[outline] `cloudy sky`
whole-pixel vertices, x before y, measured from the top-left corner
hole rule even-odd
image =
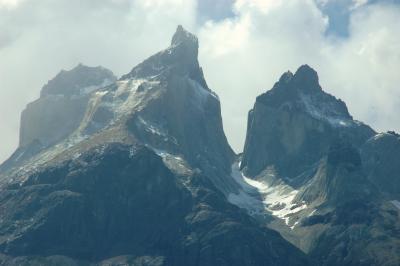
[[[344,100],[355,118],[369,124],[378,131],[400,130],[400,0],[177,0],[0,0],[0,161],[5,160],[18,145],[19,117],[26,104],[38,97],[41,87],[62,69],[71,69],[80,62],[92,66],[101,65],[110,69],[119,76],[125,73],[142,60],[168,45],[178,23],[198,35],[200,42],[200,60],[210,87],[219,94],[222,106],[225,130],[231,144],[237,151],[241,150],[245,136],[247,113],[252,106],[256,96],[269,89],[284,71],[294,71],[301,65],[307,63],[319,72],[321,84],[325,90]]]

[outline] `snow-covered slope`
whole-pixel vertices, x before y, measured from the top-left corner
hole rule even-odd
[[[288,185],[281,182],[270,182],[276,179],[275,172],[269,169],[263,173],[263,179],[253,180],[255,179],[247,178],[240,170],[239,163],[235,162],[232,166],[232,177],[240,186],[240,192],[228,194],[228,200],[232,203],[248,211],[250,215],[260,218],[264,216],[272,215],[274,217],[283,220],[292,230],[298,223],[298,213],[308,208],[305,202],[296,202],[296,196],[299,192]],[[310,210],[307,211],[309,214]]]

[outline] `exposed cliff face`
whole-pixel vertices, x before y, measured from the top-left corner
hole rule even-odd
[[[273,167],[280,176],[302,183],[305,180],[293,180],[298,176],[315,165],[328,150],[333,140],[340,137],[351,138],[351,142],[359,146],[375,133],[367,126],[352,119],[344,102],[324,92],[318,83],[318,77],[316,72],[306,65],[299,68],[295,74],[288,72],[284,74],[271,90],[258,97],[253,109],[249,113],[247,134],[241,167],[248,176],[255,176],[268,167]]]
[[[363,162],[367,174],[370,181],[378,187],[382,193],[386,195],[390,199],[400,201],[400,166],[399,162],[400,154],[400,136],[394,132],[389,132],[387,133],[381,133],[376,135],[365,143],[362,147],[361,152]]]
[[[116,78],[113,73],[109,70],[100,66],[98,67],[90,67],[80,64],[73,69],[69,71],[62,70],[56,77],[51,80],[42,88],[41,93],[41,98],[46,96],[53,95],[61,95],[69,97],[82,95],[90,93],[90,92],[115,82]]]
[[[239,187],[229,174],[235,155],[227,143],[222,126],[219,99],[207,86],[197,59],[198,49],[197,38],[179,26],[170,47],[146,60],[116,82],[89,92],[80,98],[75,93],[83,91],[77,88],[72,96],[64,92],[64,82],[58,87],[52,82],[41,96],[47,99],[62,98],[53,94],[63,93],[62,99],[68,99],[63,108],[77,113],[76,101],[82,100],[83,109],[63,136],[56,131],[45,132],[44,141],[53,140],[17,168],[10,166],[10,170],[3,172],[0,178],[0,208],[2,216],[0,220],[0,264],[15,265],[28,263],[72,265],[78,263],[86,264],[175,265],[307,265],[308,261],[302,252],[286,241],[276,232],[260,226],[253,218],[226,200],[226,195]],[[42,137],[41,132],[35,130],[34,125],[29,125],[27,129]],[[47,114],[38,112],[37,118],[47,118]]]
[[[229,175],[230,167],[234,158],[234,154],[229,145],[223,132],[220,103],[217,95],[208,88],[197,59],[198,51],[198,42],[197,37],[186,31],[180,26],[172,38],[171,47],[151,57],[133,69],[129,74],[122,77],[120,82],[128,82],[132,80],[147,80],[157,84],[159,96],[155,97],[145,106],[133,114],[127,121],[128,128],[138,139],[154,148],[170,152],[174,154],[181,154],[192,166],[218,172],[218,175]],[[148,91],[156,87],[145,82],[138,86],[138,91]],[[223,180],[216,180],[222,189],[225,185]]]
[[[220,189],[228,191],[234,188],[234,182],[229,182],[230,167],[235,155],[227,141],[223,130],[219,98],[208,88],[198,61],[198,38],[179,26],[169,47],[146,60],[134,68],[131,72],[112,84],[99,88],[94,85],[90,86],[90,90],[81,87],[92,83],[97,85],[99,78],[109,81],[109,72],[101,68],[90,68],[79,66],[70,72],[62,72],[44,88],[41,99],[30,105],[24,113],[21,130],[22,142],[27,145],[35,140],[46,148],[29,163],[32,169],[59,157],[69,158],[66,153],[80,152],[74,148],[80,142],[80,149],[88,149],[103,142],[142,143],[159,152],[183,157],[192,167],[207,171],[209,176]],[[94,75],[80,80],[81,72],[86,75]],[[43,110],[49,106],[54,108],[51,113]],[[73,87],[71,80],[77,82]],[[72,86],[72,91],[68,90],[68,86]]]
[[[22,113],[21,118],[19,147],[15,153],[0,168],[4,170],[17,166],[38,153],[42,150],[51,146],[65,139],[78,128],[86,112],[91,92],[112,83],[116,81],[116,78],[111,71],[101,67],[88,67],[81,64],[69,71],[62,71],[42,88],[41,95],[39,99],[29,104]]]
[[[336,206],[342,203],[357,200],[374,201],[377,193],[366,177],[361,164],[361,158],[358,150],[350,143],[345,140],[337,140],[332,144],[327,153],[321,160],[315,174],[310,181],[297,196],[297,200],[303,200],[309,204],[323,204],[332,206]]]
[[[255,221],[232,205],[228,204],[225,199],[205,177],[197,174],[178,177],[165,166],[163,160],[152,151],[142,146],[126,146],[118,144],[111,144],[106,147],[89,151],[78,158],[39,172],[29,177],[23,184],[10,186],[1,191],[0,204],[3,215],[0,224],[0,230],[3,236],[0,240],[0,250],[9,256],[8,263],[18,260],[23,263],[54,255],[62,256],[65,265],[71,257],[76,261],[96,262],[113,259],[115,263],[128,262],[148,257],[148,265],[302,265],[307,262],[301,252],[284,241],[276,232],[258,227]],[[19,257],[29,255],[32,259]]]
[[[24,147],[29,146],[32,142],[39,141],[43,147],[47,147],[65,138],[75,130],[79,125],[84,115],[88,101],[88,95],[72,99],[62,96],[48,95],[29,104],[23,112],[21,117],[20,140],[20,147]]]
[[[251,214],[282,234],[287,239],[306,252],[317,265],[397,265],[400,261],[399,251],[400,227],[399,217],[400,203],[395,196],[397,184],[395,160],[398,136],[393,133],[376,135],[371,128],[359,122],[354,121],[343,102],[324,92],[319,85],[317,73],[308,66],[302,66],[294,75],[289,72],[284,74],[271,90],[258,97],[253,109],[249,113],[248,131],[241,166],[242,172],[237,179],[243,188],[239,194],[230,196],[231,202],[247,210]],[[259,202],[259,209],[249,206],[249,202]],[[379,192],[379,189],[392,196],[391,201]],[[261,199],[254,195],[254,190],[259,192]],[[390,174],[382,183],[385,173]],[[386,162],[391,165],[388,170]]]
[[[198,39],[179,25],[168,48],[147,59],[118,80],[106,69],[79,66],[69,72],[63,71],[43,88],[40,99],[29,105],[22,115],[21,145],[9,160],[0,167],[0,265],[197,265],[309,265],[342,265],[400,265],[400,203],[398,177],[399,136],[393,132],[378,135],[369,127],[353,119],[344,102],[324,92],[318,82],[318,74],[308,66],[301,66],[295,74],[286,72],[271,90],[258,97],[253,109],[249,112],[248,133],[242,158],[235,158],[223,131],[219,99],[207,85],[198,61]]]
[[[115,82],[116,78],[111,71],[101,67],[88,67],[81,64],[69,71],[63,70],[53,79],[48,82],[41,90],[41,97],[34,102],[29,104],[22,114],[21,118],[20,141],[20,147],[27,146],[37,139],[43,146],[47,147],[65,138],[75,130],[79,125],[85,113],[89,98],[91,92]]]

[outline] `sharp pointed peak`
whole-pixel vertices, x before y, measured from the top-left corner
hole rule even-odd
[[[286,83],[290,81],[293,77],[294,76],[292,72],[288,70],[289,71],[287,71],[284,73],[282,75],[279,80],[279,82],[284,82]]]
[[[178,25],[176,31],[173,36],[171,41],[171,45],[174,46],[179,45],[183,43],[189,43],[198,46],[198,38],[193,34],[185,29],[182,25]]]
[[[317,71],[313,69],[313,68],[306,64],[301,66],[300,66],[294,75],[294,79],[299,82],[303,83],[306,85],[318,85],[319,83],[319,79]]]

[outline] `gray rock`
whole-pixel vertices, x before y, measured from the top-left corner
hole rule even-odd
[[[285,73],[271,90],[258,97],[253,109],[249,113],[248,131],[241,166],[244,174],[263,182],[268,181],[269,190],[280,189],[284,186],[294,188],[295,197],[291,204],[304,207],[300,210],[287,215],[287,225],[283,225],[277,217],[272,222],[266,221],[268,226],[282,233],[284,237],[306,252],[316,265],[398,265],[400,261],[400,232],[399,211],[380,191],[384,192],[394,197],[397,192],[397,153],[398,136],[394,134],[380,134],[376,136],[372,128],[352,119],[344,102],[322,91],[318,83],[317,73],[308,66],[301,66],[294,76],[291,72]],[[275,180],[266,180],[266,171],[269,178]]]
[[[63,265],[240,265],[307,265],[308,261],[304,254],[285,240],[276,232],[261,226],[243,211],[228,202],[225,195],[235,190],[235,183],[230,176],[231,166],[235,156],[227,141],[223,131],[219,99],[207,86],[197,59],[198,49],[197,38],[179,26],[170,47],[144,61],[115,83],[88,94],[86,107],[77,124],[72,127],[68,136],[62,136],[52,131],[37,133],[43,138],[54,142],[23,163],[20,168],[14,168],[0,177],[0,264],[52,265],[56,263]],[[72,110],[77,107],[67,104]]]
[[[2,211],[2,218],[0,222],[0,251],[7,256],[0,258],[4,263],[18,260],[32,266],[39,261],[44,265],[52,265],[57,255],[61,265],[72,265],[85,262],[98,263],[126,263],[130,265],[306,265],[307,261],[302,253],[284,240],[275,232],[258,226],[256,222],[236,207],[228,203],[225,198],[212,184],[207,177],[196,174],[188,176],[177,176],[164,165],[163,160],[152,151],[142,146],[126,146],[119,144],[112,144],[100,149],[95,149],[81,155],[79,159],[65,162],[32,175],[22,184],[10,185],[2,189],[0,195],[0,207]]]
[[[370,139],[362,146],[361,153],[364,166],[368,175],[368,179],[379,188],[382,193],[386,195],[389,199],[396,200],[400,200],[400,165],[399,161],[400,155],[400,139],[399,135],[393,132],[386,133],[380,133]]]
[[[318,83],[317,73],[307,65],[299,68],[295,74],[288,72],[284,74],[271,90],[257,97],[254,107],[249,113],[247,134],[241,166],[246,175],[254,177],[259,174],[267,167],[274,167],[281,177],[292,179],[294,187],[307,181],[302,178],[296,180],[301,174],[313,167],[327,153],[332,141],[338,138],[347,138],[357,147],[361,146],[368,138],[375,134],[371,128],[359,122],[352,119],[344,102],[323,91]]]
[[[78,66],[69,71],[62,71],[42,88],[41,93],[41,98],[27,105],[21,116],[19,144],[18,150],[0,167],[0,172],[17,166],[28,159],[37,154],[42,150],[51,146],[66,138],[78,128],[86,112],[91,92],[102,87],[114,82],[116,78],[111,71],[101,67],[89,67],[79,64]]]

